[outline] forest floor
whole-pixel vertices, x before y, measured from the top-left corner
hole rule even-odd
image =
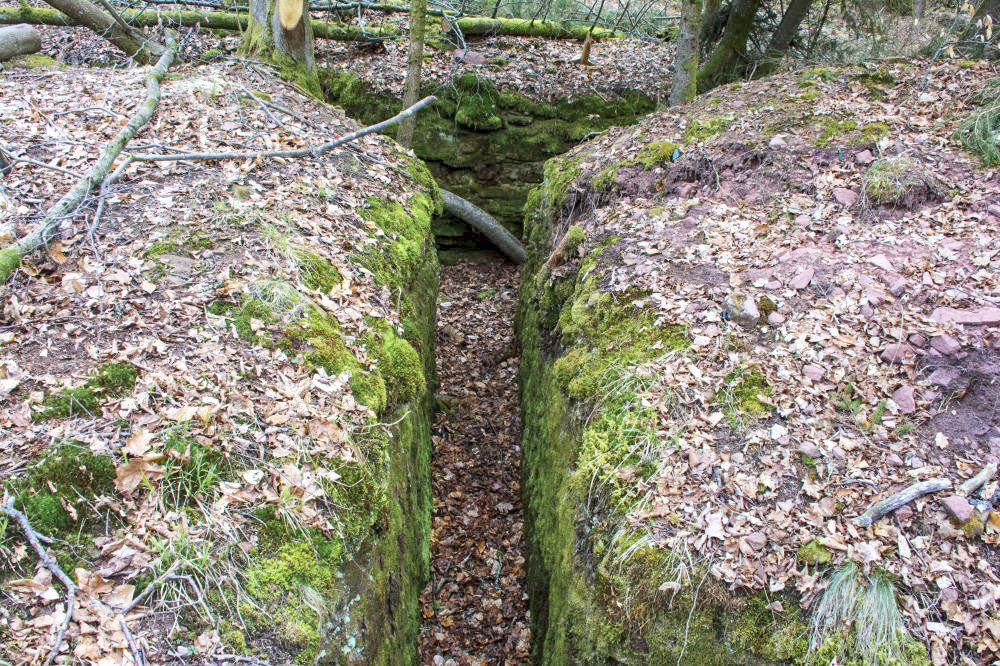
[[[419,650],[424,664],[455,666],[528,663],[530,643],[525,594],[519,471],[520,425],[516,379],[518,366],[512,319],[517,297],[518,269],[500,259],[477,262],[463,260],[453,266],[442,266],[437,339],[438,411],[434,429],[434,457],[432,464],[434,503],[430,581],[421,596],[423,623]]]

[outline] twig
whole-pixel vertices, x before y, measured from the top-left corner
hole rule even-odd
[[[164,580],[171,576],[178,567],[180,560],[176,560],[167,570],[144,588],[140,594],[135,597],[132,601],[122,612],[123,615],[128,613],[132,610]]]
[[[997,470],[997,465],[994,463],[988,463],[981,471],[971,478],[962,483],[959,487],[960,492],[964,495],[970,495],[995,477]]]
[[[133,159],[129,156],[106,178],[102,182],[99,192],[97,209],[87,231],[87,239],[93,248],[96,256],[96,247],[94,247],[94,234],[100,222],[106,203],[109,187],[119,180],[128,166],[132,163]]]
[[[936,478],[912,484],[901,491],[885,499],[873,504],[861,515],[851,520],[856,525],[862,527],[868,527],[885,515],[894,511],[924,495],[951,488],[952,484],[951,479]]]
[[[77,178],[81,177],[79,174],[64,168],[28,158],[15,156],[9,147],[0,146],[0,154],[6,155],[13,163],[23,163],[43,168],[51,169]]]
[[[73,615],[76,585],[62,569],[57,562],[45,549],[41,542],[38,534],[32,527],[26,515],[22,512],[14,508],[11,499],[0,505],[0,511],[17,522],[28,541],[38,556],[40,561],[66,588],[66,598],[67,609],[53,645],[44,663],[47,666],[53,662],[57,655]]]
[[[287,150],[257,151],[245,151],[222,153],[139,154],[131,154],[134,159],[140,161],[215,160],[243,159],[288,158],[318,157],[336,147],[391,126],[414,114],[425,106],[436,101],[436,97],[428,96],[396,115],[384,121],[361,129],[316,147]]]
[[[146,666],[147,663],[144,655],[136,643],[133,635],[131,632],[123,615],[120,619],[119,624],[136,662],[136,666]]]

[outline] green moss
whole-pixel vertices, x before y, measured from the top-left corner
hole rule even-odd
[[[820,134],[814,141],[815,145],[822,147],[826,147],[836,138],[857,129],[857,123],[853,118],[849,118],[836,116],[828,116],[821,119],[820,128]]]
[[[17,56],[7,61],[4,66],[28,69],[52,67],[58,64],[56,60],[50,56],[44,54],[36,53]]]
[[[711,116],[696,116],[690,120],[683,134],[683,142],[688,143],[706,139],[726,131],[730,126],[734,117],[730,115],[713,115]]]
[[[772,391],[766,378],[760,370],[754,366],[744,367],[740,366],[729,373],[723,380],[723,387],[718,390],[715,397],[730,424],[734,427],[742,426],[746,418],[755,418],[771,413],[773,407],[765,401]]]
[[[79,415],[94,416],[100,414],[100,403],[106,398],[124,395],[134,387],[137,376],[137,369],[129,363],[113,362],[96,367],[86,382],[76,387],[64,388],[54,393],[48,394],[42,401],[39,409],[32,413],[33,420],[61,419]]]
[[[297,249],[295,253],[303,283],[307,288],[320,291],[327,294],[344,280],[339,271],[330,261],[314,252],[303,249]]]
[[[113,494],[115,474],[114,464],[108,456],[92,454],[85,446],[68,440],[53,449],[23,476],[10,483],[10,490],[15,499],[15,504],[24,510],[34,528],[40,533],[50,537],[67,537],[104,521],[105,512],[92,510],[91,503],[95,497]]]
[[[839,77],[840,73],[838,69],[827,67],[815,67],[800,71],[797,76],[798,83],[804,87],[814,87],[818,82],[825,81],[831,81],[835,80]]]
[[[799,547],[796,556],[797,562],[812,565],[828,565],[832,563],[832,554],[829,549],[821,544],[815,538]]]
[[[373,224],[375,230],[385,236],[388,241],[375,244],[358,254],[358,259],[374,276],[378,284],[397,289],[411,280],[428,253],[432,251],[431,216],[440,210],[440,202],[432,198],[437,192],[415,194],[408,200],[410,211],[399,202],[372,196],[368,201],[368,207],[360,211],[361,216]]]
[[[179,249],[178,243],[174,240],[168,238],[156,241],[150,244],[143,253],[144,258],[153,259],[165,254],[175,254]]]

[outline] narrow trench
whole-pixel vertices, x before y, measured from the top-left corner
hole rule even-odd
[[[519,273],[516,266],[496,256],[488,258],[466,259],[442,267],[438,308],[437,353],[438,400],[433,435],[432,479],[434,499],[433,528],[431,543],[431,578],[421,596],[422,627],[419,639],[422,664],[453,666],[529,663],[530,640],[522,546],[523,525],[520,498],[520,422],[517,385],[517,354],[513,321]]]

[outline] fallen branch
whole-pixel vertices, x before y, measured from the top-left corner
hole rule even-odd
[[[962,483],[959,487],[960,493],[967,496],[972,494],[995,477],[997,470],[997,465],[993,463],[988,463],[978,474]]]
[[[212,161],[238,159],[303,158],[316,158],[334,148],[362,137],[385,129],[416,113],[423,107],[436,101],[436,97],[428,96],[394,116],[382,122],[361,129],[318,146],[298,149],[261,151],[243,151],[208,153],[132,154],[132,158],[138,161],[160,161],[203,160]]]
[[[41,49],[41,40],[38,31],[34,28],[25,24],[19,24],[0,29],[0,62],[16,56],[34,53]]]
[[[526,258],[526,252],[521,242],[495,219],[485,211],[463,198],[451,192],[441,189],[444,211],[465,222],[470,226],[484,235],[506,256],[516,263],[523,263]]]
[[[864,513],[851,521],[856,525],[862,527],[868,527],[884,516],[910,503],[920,497],[928,494],[952,488],[952,483],[950,479],[936,478],[925,481],[914,483],[888,498],[872,504]]]
[[[131,138],[150,120],[158,105],[161,91],[159,83],[176,56],[176,44],[171,43],[155,65],[150,70],[145,77],[147,94],[138,111],[105,147],[96,164],[51,208],[33,231],[0,251],[0,283],[5,282],[27,254],[46,246],[55,235],[62,220],[72,215],[92,189],[105,178],[111,165]]]
[[[66,598],[67,609],[62,623],[58,631],[55,642],[43,664],[47,666],[53,662],[58,653],[73,615],[74,609],[76,586],[70,577],[64,572],[55,559],[45,549],[41,542],[40,536],[32,527],[26,515],[13,507],[12,501],[9,500],[0,505],[0,512],[16,521],[41,562],[66,588]]]

